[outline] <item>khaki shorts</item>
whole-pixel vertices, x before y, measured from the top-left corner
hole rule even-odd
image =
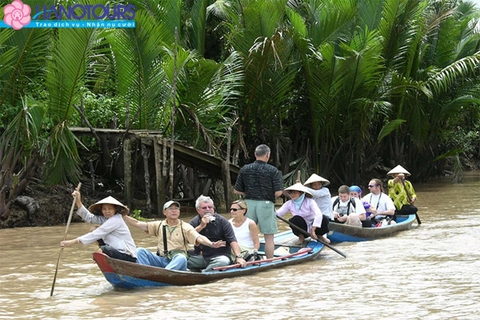
[[[256,222],[258,226],[261,233],[266,234],[273,234],[278,232],[277,221],[275,211],[275,205],[273,202],[264,200],[257,200],[245,199],[248,208],[246,216]]]

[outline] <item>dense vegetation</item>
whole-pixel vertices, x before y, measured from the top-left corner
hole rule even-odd
[[[458,176],[464,168],[476,167],[475,161],[479,159],[480,91],[480,11],[468,2],[456,1],[382,0],[135,0],[126,2],[136,6],[136,29],[1,29],[0,34],[0,159],[0,215],[6,218],[11,201],[23,192],[31,179],[39,175],[52,184],[75,183],[81,174],[82,162],[78,152],[86,147],[94,154],[103,146],[88,140],[77,141],[68,127],[79,126],[158,130],[168,137],[173,133],[175,138],[225,159],[227,131],[232,130],[232,146],[229,156],[243,164],[252,160],[252,151],[257,144],[265,143],[272,147],[274,164],[290,179],[293,172],[318,173],[337,183],[357,183],[366,181],[378,172],[382,176],[397,163],[414,172],[413,179],[424,180],[451,170]],[[54,1],[27,1],[33,7]],[[110,151],[111,161],[118,155],[118,151]]]

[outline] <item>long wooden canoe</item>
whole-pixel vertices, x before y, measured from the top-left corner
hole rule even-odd
[[[383,238],[391,236],[400,231],[407,230],[411,228],[416,218],[415,214],[404,216],[397,216],[397,222],[398,223],[382,227],[373,227],[369,228],[352,226],[333,222],[329,222],[329,228],[330,230],[327,236],[333,243],[344,242],[353,242],[368,241],[380,238]]]
[[[93,257],[106,279],[115,287],[127,289],[131,289],[148,287],[177,286],[202,284],[225,278],[229,278],[254,274],[261,271],[302,263],[316,259],[325,245],[314,240],[306,242],[302,246],[296,245],[286,245],[281,242],[289,238],[292,239],[293,234],[289,231],[277,234],[275,237],[275,243],[277,248],[281,248],[282,253],[271,259],[264,259],[253,262],[249,262],[247,266],[243,268],[233,265],[216,270],[207,272],[199,272],[168,270],[156,267],[142,265],[112,258],[102,253],[94,252]],[[263,250],[263,243],[260,249]]]

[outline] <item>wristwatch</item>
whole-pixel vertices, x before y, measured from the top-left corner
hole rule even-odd
[[[243,258],[243,255],[242,254],[238,254],[237,256],[236,254],[236,258]]]

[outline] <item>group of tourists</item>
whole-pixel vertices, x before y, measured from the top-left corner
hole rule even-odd
[[[327,187],[330,183],[328,180],[316,174],[312,174],[303,184],[297,180],[295,184],[285,189],[290,199],[281,206],[276,212],[279,217],[291,212],[292,217],[288,221],[292,226],[292,230],[299,238],[299,243],[304,242],[305,234],[298,229],[306,230],[311,238],[329,243],[329,239],[324,236],[329,232],[328,224],[333,222],[360,227],[379,227],[396,223],[396,215],[416,214],[418,208],[414,206],[416,195],[412,184],[404,178],[411,174],[399,165],[387,173],[394,177],[388,181],[388,194],[383,192],[383,182],[379,179],[371,179],[368,185],[369,193],[362,197],[362,189],[355,185],[351,186],[343,185],[338,188],[338,195],[333,197]]]
[[[60,246],[69,246],[79,243],[86,245],[101,240],[100,251],[111,257],[141,264],[159,267],[172,270],[199,270],[209,271],[217,267],[230,265],[234,260],[242,266],[246,266],[245,254],[242,250],[258,250],[260,245],[256,224],[245,217],[234,217],[230,221],[215,212],[214,202],[210,197],[202,195],[196,199],[195,207],[198,214],[188,223],[180,220],[180,204],[176,201],[167,201],[163,207],[164,220],[144,222],[128,216],[128,208],[112,197],[103,199],[86,209],[82,204],[80,190],[75,190],[73,194],[78,208],[77,212],[85,222],[99,224],[99,227],[86,234],[75,239],[62,241]],[[129,230],[127,224],[142,230],[147,234],[157,238],[157,248],[156,253],[144,248],[137,248]],[[244,201],[235,201],[232,205],[231,211],[240,214],[245,206]],[[241,250],[235,231],[238,229],[238,239],[245,240]],[[245,221],[241,226],[238,221]],[[194,246],[192,251],[190,245]]]
[[[307,237],[326,243],[330,242],[326,236],[330,221],[358,226],[375,226],[387,217],[393,218],[396,212],[403,214],[416,213],[416,208],[413,204],[416,198],[415,192],[410,182],[404,179],[409,173],[399,165],[388,173],[395,177],[389,181],[389,196],[382,192],[382,181],[373,178],[368,185],[370,193],[361,198],[361,189],[357,186],[341,186],[338,190],[338,195],[332,198],[327,187],[329,181],[313,173],[303,185],[299,181],[284,190],[281,174],[278,169],[268,163],[270,156],[270,148],[262,143],[255,150],[256,161],[241,168],[233,191],[244,198],[231,203],[229,220],[216,212],[214,202],[210,197],[202,195],[196,199],[195,208],[198,214],[188,223],[180,220],[180,202],[170,200],[163,205],[164,220],[144,222],[129,216],[129,208],[110,196],[86,208],[82,203],[80,191],[76,190],[72,193],[77,207],[77,213],[84,221],[100,225],[88,233],[72,240],[66,240],[59,243],[63,247],[81,243],[85,245],[98,241],[100,251],[111,257],[141,264],[159,267],[171,270],[186,270],[206,272],[235,263],[242,267],[246,266],[248,260],[257,259],[260,245],[259,233],[263,233],[265,241],[264,254],[267,259],[274,256],[274,234],[278,232],[277,218],[291,212],[292,217],[288,221],[294,234],[298,236],[298,244],[303,243]],[[144,248],[137,248],[127,224],[157,238],[157,248],[156,253]],[[275,209],[276,199],[284,194],[290,198],[279,209]]]

